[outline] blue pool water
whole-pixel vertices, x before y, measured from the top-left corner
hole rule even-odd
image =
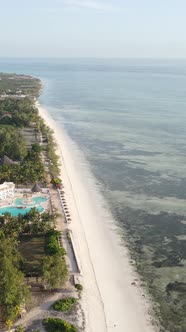
[[[17,198],[15,201],[15,205],[18,206],[23,205],[28,206],[32,206],[40,204],[47,201],[47,198],[45,197],[41,197],[40,196],[32,198],[32,203],[27,203],[29,204],[25,203],[25,202],[23,198]]]
[[[2,215],[7,212],[11,214],[11,216],[14,216],[15,217],[19,215],[19,214],[24,215],[30,211],[31,209],[31,207],[26,208],[10,207],[2,207],[4,208],[0,208],[0,215]],[[40,206],[38,207],[37,208],[37,209],[39,212],[43,212],[44,210],[44,208]]]
[[[47,198],[45,197],[35,197],[31,199],[33,200],[35,204],[39,204],[47,201]]]

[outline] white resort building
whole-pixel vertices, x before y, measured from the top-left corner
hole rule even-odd
[[[2,184],[0,184],[0,200],[2,200],[8,198],[13,197],[15,192],[15,184],[12,182],[5,182]]]

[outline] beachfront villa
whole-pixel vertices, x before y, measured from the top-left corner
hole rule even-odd
[[[0,184],[0,200],[3,200],[7,198],[14,197],[15,189],[15,184],[12,182],[5,182],[2,184]]]

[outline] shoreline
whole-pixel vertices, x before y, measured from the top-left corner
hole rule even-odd
[[[137,286],[131,285],[136,277],[140,281],[138,276],[129,262],[129,257],[127,248],[121,246],[120,236],[116,233],[118,229],[109,215],[107,221],[103,220],[103,216],[98,212],[99,208],[96,204],[96,198],[92,190],[88,190],[91,180],[88,176],[85,178],[81,172],[81,167],[78,169],[75,156],[73,156],[68,146],[72,145],[69,138],[57,124],[46,110],[37,101],[36,105],[40,115],[49,127],[54,130],[54,137],[57,144],[57,153],[60,158],[60,165],[61,176],[64,186],[65,196],[72,219],[69,228],[73,234],[73,238],[82,274],[82,282],[84,289],[82,293],[82,306],[85,316],[86,332],[106,332],[112,331],[121,332],[125,331],[132,332],[152,332],[158,330],[152,326],[151,318],[148,312],[151,308],[147,298],[142,297],[143,290],[137,283]]]

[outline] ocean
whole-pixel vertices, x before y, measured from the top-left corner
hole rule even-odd
[[[186,135],[186,61],[140,60],[59,59],[0,59],[0,71],[30,74],[39,78],[43,81],[44,89],[40,99],[41,104],[46,107],[52,116],[66,132],[87,160],[87,165],[95,178],[97,188],[102,194],[120,230],[121,236],[127,243],[136,262],[136,267],[149,284],[149,290],[160,304],[160,309],[166,305],[169,311],[175,304],[175,294],[167,300],[167,284],[185,281],[186,265]],[[179,303],[175,306],[181,311],[185,296],[177,291],[176,295]],[[178,323],[183,319],[178,314]],[[164,315],[166,320],[167,311]]]

